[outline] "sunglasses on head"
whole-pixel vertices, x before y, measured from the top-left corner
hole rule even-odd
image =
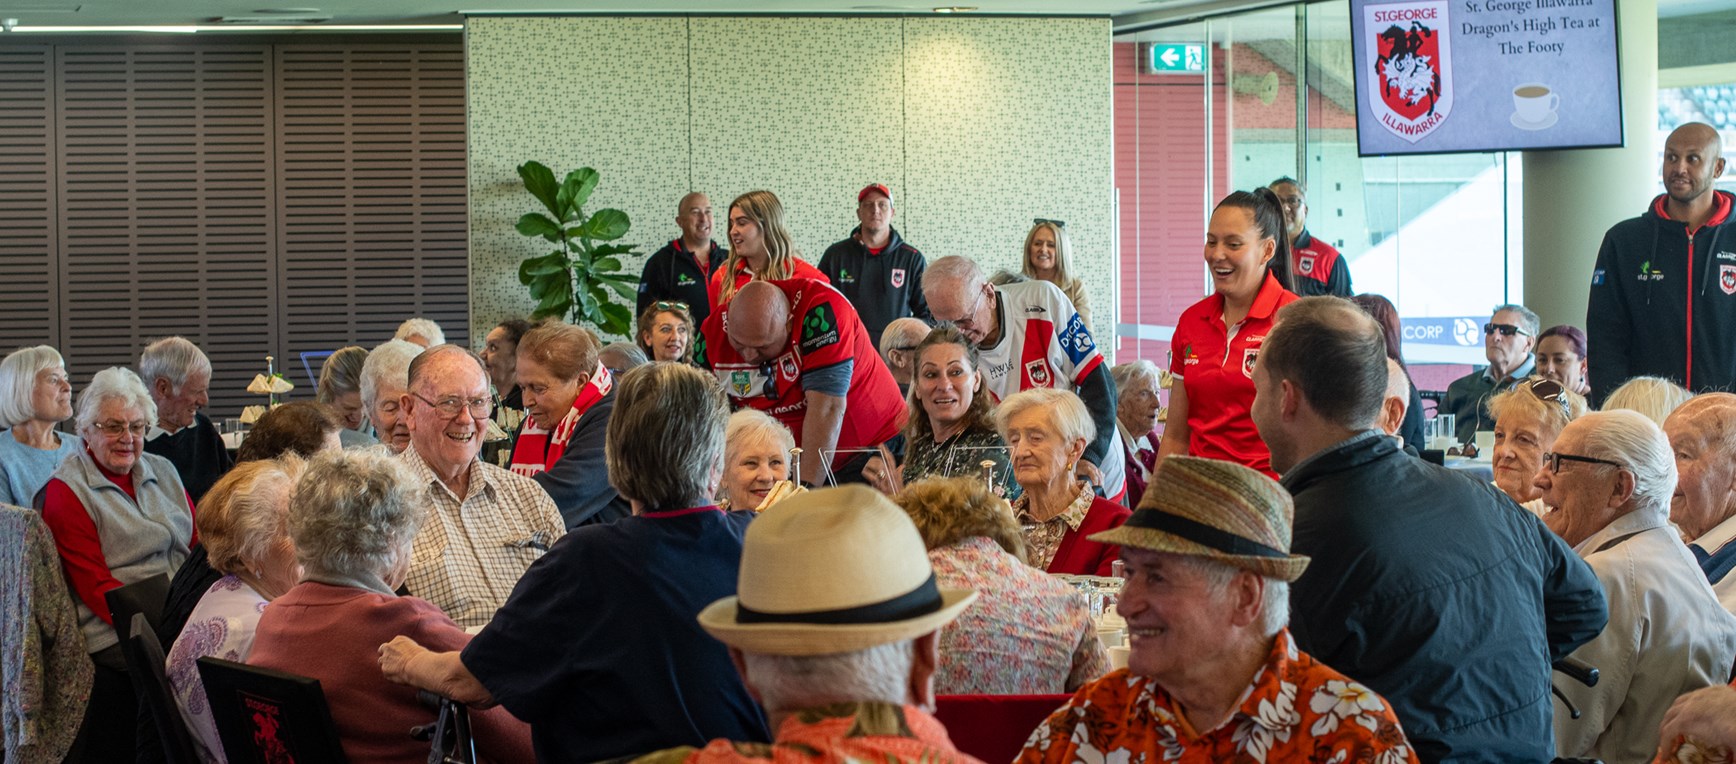
[[[1065,221],[1053,219],[1041,218],[1034,218],[1033,221],[1034,225],[1048,224],[1060,228],[1065,228],[1066,224]]]
[[[659,311],[666,310],[672,310],[689,311],[689,306],[686,302],[672,301],[658,301],[653,304],[654,308]]]
[[[1564,386],[1554,380],[1544,378],[1529,380],[1521,384],[1533,395],[1544,402],[1553,402],[1559,406],[1564,417],[1571,420],[1571,411]]]
[[[1520,327],[1509,324],[1500,324],[1489,322],[1484,325],[1483,330],[1485,335],[1492,335],[1498,331],[1505,337],[1510,337],[1515,335],[1528,336],[1530,335]]]

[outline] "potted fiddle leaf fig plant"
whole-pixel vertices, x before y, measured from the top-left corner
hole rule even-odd
[[[566,316],[574,324],[591,323],[603,334],[629,335],[635,317],[629,307],[610,300],[611,291],[630,303],[636,299],[638,276],[623,270],[622,256],[638,254],[632,246],[616,243],[630,231],[630,217],[620,209],[604,208],[587,215],[583,207],[599,183],[599,173],[590,166],[574,170],[557,183],[554,173],[542,163],[530,161],[516,168],[526,188],[548,212],[528,212],[516,223],[516,230],[525,236],[539,237],[556,246],[551,252],[521,261],[519,279],[537,303],[531,317]]]

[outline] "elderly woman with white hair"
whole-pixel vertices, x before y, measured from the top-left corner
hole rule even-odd
[[[55,431],[55,427],[72,416],[71,389],[62,356],[51,346],[41,345],[33,347],[21,347],[0,361],[0,427],[9,428],[0,433],[0,503],[35,507],[34,498],[63,460],[82,449],[82,441],[78,436]]]
[[[173,694],[201,762],[224,762],[224,752],[197,668],[197,659],[208,656],[245,663],[251,651],[256,625],[267,603],[293,587],[302,575],[287,528],[287,508],[291,493],[305,466],[301,457],[291,454],[279,459],[242,462],[216,483],[199,504],[196,525],[211,566],[221,575],[198,601],[179,636],[168,651],[166,673]]]
[[[342,428],[337,432],[342,447],[360,447],[378,444],[378,440],[362,431],[365,421],[365,408],[361,391],[361,377],[368,351],[361,346],[348,346],[333,352],[322,365],[316,387],[315,401],[331,408],[342,419]]]
[[[1507,495],[1526,509],[1541,517],[1547,509],[1533,480],[1562,429],[1588,411],[1583,398],[1552,379],[1531,378],[1490,398],[1487,405],[1490,416],[1495,419],[1492,459],[1494,482]]]
[[[1082,401],[1074,393],[1046,388],[1033,388],[1005,398],[995,413],[995,426],[1009,448],[1015,479],[1024,492],[1012,505],[1024,533],[1028,564],[1051,573],[1109,576],[1118,551],[1114,545],[1091,540],[1090,535],[1120,526],[1131,513],[1126,507],[1096,495],[1091,485],[1077,477],[1076,464],[1095,435],[1095,427]]]
[[[1628,380],[1612,391],[1603,402],[1602,411],[1627,410],[1636,411],[1660,426],[1676,408],[1688,401],[1694,394],[1669,379],[1653,376],[1638,376]]]
[[[86,719],[88,729],[101,731],[88,736],[86,755],[93,761],[131,760],[137,704],[105,596],[111,590],[161,574],[172,575],[188,556],[194,529],[192,506],[178,471],[166,458],[144,452],[144,435],[158,416],[155,404],[140,378],[129,369],[113,367],[98,372],[79,396],[76,421],[86,447],[64,460],[43,489],[42,516],[52,533],[78,609],[80,627],[97,672]]]
[[[415,690],[387,682],[377,668],[379,645],[401,635],[451,651],[465,646],[471,637],[427,600],[394,594],[404,582],[412,561],[412,543],[426,515],[422,487],[404,462],[379,449],[324,451],[309,461],[289,500],[287,529],[303,572],[300,582],[269,603],[258,620],[248,664],[318,678],[328,700],[341,745],[350,761],[424,761],[429,746],[410,737],[409,728],[433,721],[433,711],[418,701]],[[531,761],[528,727],[501,708],[471,708],[470,719],[481,755],[495,761]]]
[[[1127,481],[1127,504],[1138,507],[1151,472],[1156,467],[1156,451],[1162,439],[1156,428],[1163,410],[1160,394],[1164,373],[1153,363],[1145,359],[1112,366],[1111,375],[1117,392],[1116,419],[1124,447]]]
[[[726,510],[764,510],[767,499],[781,483],[788,483],[791,476],[791,451],[794,447],[794,436],[784,425],[763,412],[755,409],[742,409],[731,414],[727,422],[722,474],[719,487],[719,505]]]
[[[409,445],[410,437],[407,417],[401,414],[401,398],[408,393],[408,372],[411,361],[425,349],[420,346],[400,340],[391,340],[370,351],[363,364],[360,379],[361,403],[379,441],[395,453],[400,453]]]
[[[1563,704],[1556,704],[1554,722],[1558,756],[1648,762],[1659,748],[1659,727],[1671,702],[1684,692],[1727,682],[1736,654],[1736,619],[1720,605],[1696,561],[1668,520],[1678,476],[1672,445],[1658,426],[1637,411],[1620,410],[1587,414],[1564,427],[1534,478],[1550,511],[1543,520],[1591,566],[1607,596],[1609,619],[1601,633],[1569,656],[1602,672],[1595,688],[1571,682],[1558,683],[1560,691],[1583,715],[1572,719]]]
[[[419,346],[425,349],[446,343],[444,332],[436,322],[423,317],[414,317],[404,321],[395,332],[393,339],[408,342]]]

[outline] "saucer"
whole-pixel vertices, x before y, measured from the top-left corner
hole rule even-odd
[[[1510,123],[1514,126],[1521,129],[1534,131],[1548,128],[1556,124],[1558,120],[1558,112],[1551,112],[1542,120],[1536,122],[1524,121],[1516,111],[1510,117]]]

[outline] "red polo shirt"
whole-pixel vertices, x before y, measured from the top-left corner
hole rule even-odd
[[[1300,298],[1281,287],[1273,275],[1267,275],[1246,318],[1234,327],[1226,327],[1223,320],[1224,298],[1216,293],[1186,309],[1179,319],[1171,341],[1170,372],[1182,381],[1188,399],[1189,455],[1233,461],[1278,477],[1270,468],[1270,453],[1251,420],[1250,412],[1255,393],[1252,375],[1255,360],[1279,308]]]

